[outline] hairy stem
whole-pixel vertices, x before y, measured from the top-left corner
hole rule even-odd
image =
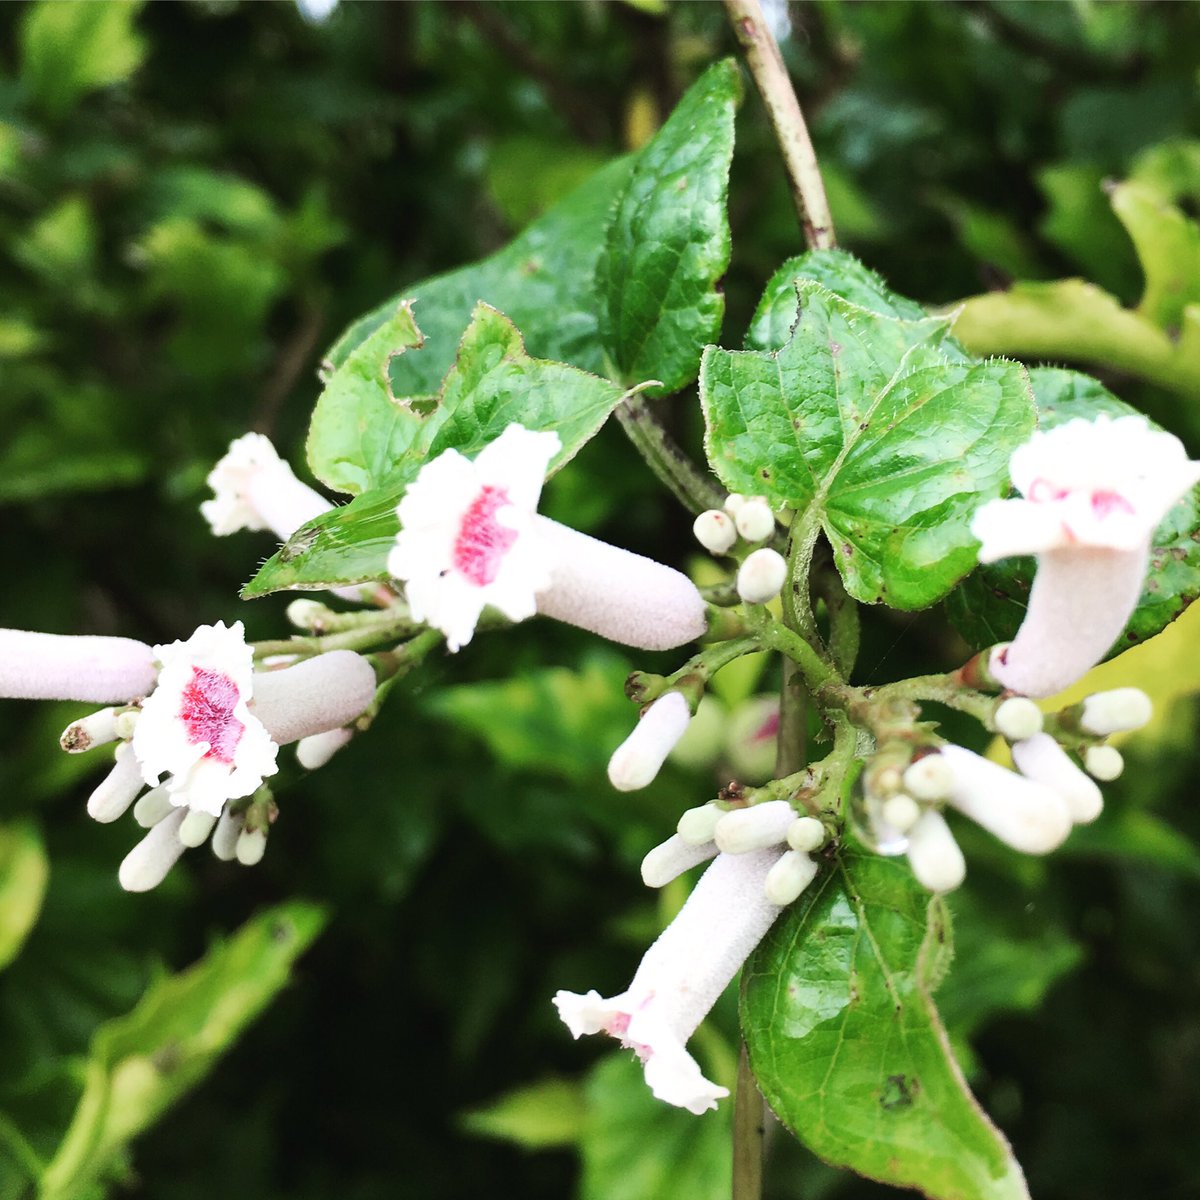
[[[808,247],[812,249],[826,249],[835,245],[833,224],[816,157],[802,112],[775,39],[764,16],[759,0],[725,0],[725,6],[737,38],[744,50],[747,63],[763,100],[780,146],[789,178],[793,199]]]
[[[733,1161],[732,1200],[758,1200],[762,1193],[763,1155],[766,1128],[767,1110],[750,1067],[747,1048],[743,1042],[740,1053],[734,1102],[733,1127],[734,1152]]]
[[[722,507],[725,497],[723,490],[703,473],[678,446],[648,407],[644,397],[632,394],[617,406],[616,415],[625,433],[651,469],[685,507],[696,513],[709,509]]]

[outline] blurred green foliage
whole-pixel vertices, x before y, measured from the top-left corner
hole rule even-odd
[[[672,765],[646,793],[614,795],[602,767],[623,725],[618,681],[629,667],[665,665],[599,648],[573,630],[533,625],[479,643],[394,693],[376,726],[319,773],[279,790],[282,815],[263,866],[249,873],[193,853],[151,896],[122,895],[114,877],[129,831],[87,822],[82,805],[104,753],[66,759],[55,739],[80,706],[5,704],[0,794],[0,1198],[28,1197],[41,1164],[58,1161],[54,1196],[249,1200],[478,1195],[481,1180],[501,1179],[527,1196],[650,1199],[724,1194],[727,1110],[699,1121],[652,1103],[633,1064],[599,1046],[569,1042],[548,1001],[558,986],[618,989],[679,896],[647,897],[635,864],[717,777]],[[0,463],[1,625],[173,640],[203,620],[243,618],[256,635],[280,631],[284,599],[238,604],[234,592],[273,547],[267,537],[212,540],[196,512],[208,466],[247,427],[267,432],[298,466],[323,352],[350,323],[405,287],[495,251],[593,168],[639,145],[701,71],[734,47],[718,4],[343,4],[325,24],[309,24],[291,4],[70,2],[0,5]],[[1200,199],[1200,9],[1160,3],[817,3],[775,7],[791,24],[782,44],[811,121],[843,241],[901,292],[936,306],[1013,282],[1082,276],[1129,310],[1145,300],[1137,254],[1100,184],[1130,179],[1190,220]],[[972,874],[953,906],[959,958],[937,993],[953,1039],[970,1047],[971,1085],[1011,1139],[1039,1200],[1197,1193],[1193,1143],[1200,1074],[1200,820],[1194,802],[1195,704],[1179,701],[1162,736],[1125,747],[1131,765],[1097,828],[1048,864],[1019,859],[962,828]],[[738,114],[723,343],[739,346],[766,280],[802,246],[762,109],[751,94]],[[686,545],[687,518],[656,488],[618,431],[607,429],[547,489],[552,515],[655,554]],[[859,676],[869,682],[954,663],[963,649],[936,610],[915,616],[871,613]],[[767,1179],[772,1200],[895,1194],[824,1167],[780,1136]],[[1200,448],[1197,401],[1118,366],[1101,369],[1104,384]],[[272,941],[273,906],[297,896],[327,907],[331,921],[284,990],[288,964],[312,932]],[[697,1040],[707,1069],[728,1072],[737,1025],[727,1001]],[[80,1096],[102,1096],[120,1077],[139,1094],[105,1123],[81,1124]],[[179,1069],[180,1088],[160,1091],[120,1067],[148,1053]],[[699,452],[700,413],[680,404],[671,418],[680,439]],[[217,1062],[252,1012],[268,1013]],[[1178,299],[1152,305],[1166,324]]]

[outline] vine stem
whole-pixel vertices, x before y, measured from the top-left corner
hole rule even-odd
[[[739,42],[743,48],[748,66],[764,102],[782,152],[790,182],[793,199],[808,247],[812,249],[828,249],[835,245],[834,228],[818,164],[803,114],[783,61],[779,47],[770,29],[758,0],[724,0],[727,13]]]
[[[702,473],[674,441],[640,395],[631,395],[622,400],[616,410],[617,419],[628,438],[654,473],[686,508],[695,513],[723,506],[725,492]]]

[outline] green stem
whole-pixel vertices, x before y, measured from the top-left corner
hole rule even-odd
[[[767,1110],[750,1066],[747,1048],[743,1041],[740,1053],[734,1102],[733,1127],[734,1156],[733,1161],[732,1200],[757,1200],[761,1197]]]
[[[840,574],[831,563],[827,569],[818,572],[815,585],[816,590],[825,602],[829,623],[828,648],[835,667],[844,678],[849,678],[856,662],[860,644],[860,627],[858,605],[846,592]]]
[[[254,660],[275,656],[286,655],[308,657],[339,649],[360,650],[372,649],[383,643],[396,640],[411,633],[414,627],[410,616],[406,610],[393,616],[390,620],[373,622],[365,626],[323,636],[297,636],[287,639],[263,641],[252,643]]]
[[[645,398],[639,395],[632,395],[621,401],[616,410],[617,418],[628,438],[654,473],[685,507],[696,513],[722,506],[726,493],[703,474],[674,441],[648,407]]]
[[[833,223],[819,168],[805,120],[777,43],[764,16],[759,0],[725,0],[726,10],[739,42],[744,49],[747,63],[765,105],[784,159],[794,203],[809,249],[826,249],[835,245]]]
[[[810,693],[817,693],[828,685],[840,682],[835,668],[824,660],[816,650],[800,635],[786,625],[774,619],[766,610],[756,606],[746,606],[746,622],[752,628],[763,646],[778,651],[797,666],[803,683]]]
[[[895,701],[930,701],[940,703],[973,716],[990,730],[994,729],[992,717],[997,704],[996,697],[984,694],[964,686],[954,673],[916,677],[876,687],[848,689],[848,693],[864,703],[886,704]]]

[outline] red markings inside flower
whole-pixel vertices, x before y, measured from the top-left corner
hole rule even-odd
[[[453,567],[476,586],[484,586],[493,582],[499,572],[501,562],[518,537],[518,531],[502,526],[497,519],[497,512],[510,504],[507,492],[501,488],[489,485],[483,488],[464,514],[453,550]]]
[[[1031,501],[1037,503],[1043,503],[1056,501],[1064,499],[1069,493],[1069,489],[1060,488],[1044,478],[1039,478],[1033,481],[1027,493],[1027,498]]]
[[[180,717],[186,728],[189,741],[193,744],[208,743],[209,749],[204,757],[228,764],[233,762],[235,752],[245,728],[244,724],[232,714],[241,697],[237,685],[230,677],[217,671],[193,667],[193,679],[182,691]]]
[[[1134,511],[1133,506],[1122,496],[1115,492],[1094,492],[1091,498],[1091,507],[1097,518],[1104,519],[1116,513],[1127,515],[1133,515]]]

